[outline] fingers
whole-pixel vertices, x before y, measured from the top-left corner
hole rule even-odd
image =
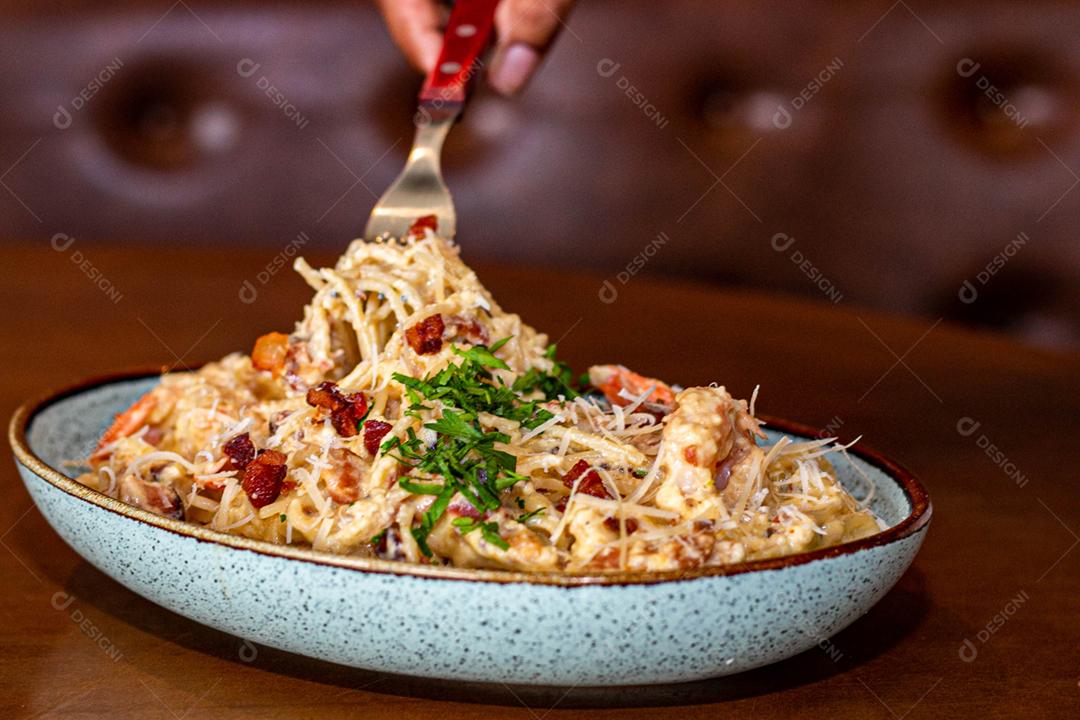
[[[392,38],[412,65],[424,73],[430,72],[438,58],[442,43],[442,19],[437,0],[376,0],[385,19]]]
[[[499,93],[509,96],[516,94],[523,89],[538,67],[544,54],[550,46],[573,6],[575,0],[502,0],[496,12],[496,27],[498,34],[498,42],[488,75],[489,83]]]
[[[489,84],[500,94],[511,96],[521,91],[535,72],[574,4],[574,0],[502,0],[496,12],[497,45],[488,75]],[[413,66],[425,73],[431,72],[441,51],[443,18],[437,0],[376,0],[385,19],[392,38]]]

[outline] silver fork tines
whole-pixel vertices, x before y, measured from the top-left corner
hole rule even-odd
[[[438,220],[438,234],[451,239],[456,232],[456,215],[450,193],[442,177],[440,158],[443,143],[458,113],[442,113],[433,118],[423,113],[418,113],[416,134],[405,167],[379,200],[372,211],[365,230],[365,239],[373,240],[382,236],[403,237],[416,219],[428,215],[435,215]]]

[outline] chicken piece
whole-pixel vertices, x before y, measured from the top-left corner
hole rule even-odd
[[[160,440],[161,431],[154,426],[161,424],[174,408],[177,398],[176,388],[164,383],[155,387],[141,397],[126,410],[115,417],[114,421],[101,437],[94,452],[90,458],[92,465],[96,465],[109,458],[115,451],[117,441],[130,437],[146,425],[150,425],[146,437],[153,444]]]
[[[754,482],[764,454],[754,441],[752,433],[759,432],[756,421],[749,415],[744,401],[735,401],[723,387],[697,387],[682,391],[675,398],[675,411],[670,414],[662,434],[662,445],[659,458],[663,480],[657,493],[655,501],[657,506],[675,512],[686,518],[715,520],[728,518],[730,506],[735,504],[750,482]]]

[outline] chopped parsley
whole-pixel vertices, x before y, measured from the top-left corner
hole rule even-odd
[[[540,515],[544,512],[544,508],[540,507],[532,511],[521,514],[516,519],[517,523],[525,524],[527,521]]]
[[[481,522],[469,517],[461,517],[453,519],[452,523],[459,531],[463,536],[475,530],[479,529],[484,540],[504,550],[509,549],[509,544],[499,534],[499,525],[495,522]]]
[[[554,359],[555,345],[548,348],[544,356],[555,364],[553,372],[546,373],[533,367],[508,387],[490,371],[510,367],[494,354],[510,340],[509,336],[489,346],[475,345],[464,349],[455,346],[451,349],[462,361],[423,379],[395,373],[392,377],[404,386],[409,405],[404,414],[419,419],[423,411],[432,411],[435,401],[442,406],[441,417],[425,423],[424,427],[437,433],[435,442],[426,446],[410,427],[405,438],[393,437],[382,444],[381,452],[390,455],[412,470],[441,478],[442,482],[424,480],[408,475],[399,478],[399,485],[408,492],[436,496],[412,533],[424,555],[432,556],[426,539],[458,491],[481,514],[501,508],[499,494],[525,478],[516,472],[516,457],[494,447],[511,439],[506,434],[483,428],[477,419],[482,412],[518,422],[527,429],[534,429],[555,416],[540,404],[560,397],[569,398],[578,396],[570,385],[572,374],[568,366]],[[470,524],[471,518],[456,518],[453,522],[463,535],[479,527],[485,540],[505,550],[508,546],[499,535],[497,522]]]
[[[530,368],[513,383],[512,389],[517,392],[525,394],[536,392],[541,392],[546,400],[553,400],[561,396],[567,399],[575,399],[579,394],[573,387],[573,373],[569,365],[555,359],[556,345],[552,344],[546,349],[544,357],[554,363],[553,371],[546,373],[536,368]]]

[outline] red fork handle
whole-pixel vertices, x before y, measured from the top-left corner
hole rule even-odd
[[[420,107],[432,115],[449,112],[455,114],[460,110],[466,99],[471,82],[480,69],[480,56],[486,48],[492,34],[495,10],[499,0],[456,0],[451,11],[449,21],[444,33],[442,50],[434,68],[425,81],[419,95]]]

